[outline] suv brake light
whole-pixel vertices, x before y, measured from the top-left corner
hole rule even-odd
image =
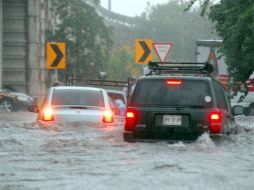
[[[130,119],[130,118],[134,118],[134,112],[129,112],[131,111],[127,112],[127,113],[126,117]]]
[[[222,128],[222,113],[219,111],[214,111],[209,114],[210,132],[212,132],[210,133],[216,134],[220,133]]]
[[[43,121],[53,121],[54,120],[53,109],[49,107],[47,108],[45,108],[43,112],[43,119],[42,117]]]
[[[103,122],[108,123],[112,123],[113,121],[113,112],[108,110],[107,110],[105,112],[104,110],[103,121]]]
[[[182,80],[174,79],[168,79],[167,81],[166,79],[166,84],[170,86],[177,86],[182,84]]]
[[[132,109],[129,109],[128,107],[126,115],[125,130],[128,131],[133,131],[134,128],[136,124],[138,117],[137,111]]]

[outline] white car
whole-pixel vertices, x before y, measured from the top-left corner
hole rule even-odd
[[[89,122],[96,123],[104,125],[119,125],[125,120],[119,116],[119,110],[111,101],[105,90],[101,88],[87,87],[61,86],[57,87],[51,87],[48,91],[48,93],[43,102],[42,107],[38,112],[38,121],[42,123],[52,123],[60,124],[72,122]]]
[[[119,109],[120,110],[119,115],[125,117],[126,113],[127,101],[127,99],[124,92],[119,90],[116,90],[106,89],[106,91],[108,95],[113,102]]]

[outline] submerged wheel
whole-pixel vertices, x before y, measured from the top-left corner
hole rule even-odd
[[[14,107],[13,100],[9,99],[3,99],[0,103],[0,110],[8,112],[14,111],[13,110]]]
[[[133,137],[133,134],[131,133],[123,133],[123,137],[124,141],[130,143],[134,143],[135,141]]]
[[[250,116],[254,116],[254,105],[252,105],[249,107],[249,111],[248,115]]]

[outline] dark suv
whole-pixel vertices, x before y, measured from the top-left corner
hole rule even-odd
[[[127,111],[126,120],[123,136],[125,141],[130,142],[138,140],[147,140],[192,141],[205,132],[207,132],[211,135],[231,134],[237,132],[237,125],[234,119],[234,115],[238,115],[243,114],[243,107],[237,106],[231,111],[229,102],[222,85],[215,79],[210,76],[208,71],[212,71],[210,67],[206,64],[168,64],[150,63],[149,66],[151,73],[147,76],[141,77],[137,82],[134,91],[130,98]]]

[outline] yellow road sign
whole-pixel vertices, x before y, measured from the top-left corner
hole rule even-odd
[[[50,42],[48,43],[47,44],[47,68],[50,69],[65,69],[66,67],[66,47],[65,43],[61,42]]]
[[[149,39],[136,39],[135,42],[135,62],[138,64],[148,64],[151,60],[152,62],[153,57],[152,55],[153,41]]]

